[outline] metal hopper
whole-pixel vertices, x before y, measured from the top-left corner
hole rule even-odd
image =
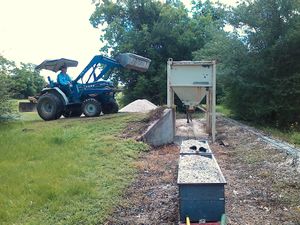
[[[195,106],[199,104],[205,96],[207,92],[207,87],[212,87],[213,81],[212,79],[213,67],[211,62],[195,61],[172,61],[172,65],[171,63],[168,79],[169,77],[169,83],[173,90],[184,104],[188,106]]]

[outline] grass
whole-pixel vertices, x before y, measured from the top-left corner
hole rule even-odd
[[[225,116],[228,117],[232,117],[233,115],[231,111],[224,105],[216,105],[216,112],[220,113]]]
[[[46,122],[40,120],[36,113],[22,113],[19,121],[0,124],[0,156],[0,224],[102,224],[108,216],[112,209],[120,200],[123,190],[131,183],[135,173],[134,161],[138,157],[138,153],[147,149],[146,145],[130,139],[122,139],[118,136],[125,128],[128,123],[143,119],[145,115],[137,115],[119,114],[104,116],[99,118],[61,119],[56,121]]]

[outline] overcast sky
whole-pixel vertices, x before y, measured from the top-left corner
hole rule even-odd
[[[0,54],[10,60],[21,62],[39,64],[45,59],[68,58],[78,60],[79,64],[77,68],[70,68],[68,72],[74,78],[78,75],[91,59],[94,55],[98,54],[101,47],[100,36],[100,29],[93,28],[88,19],[94,10],[94,5],[91,4],[92,0],[0,0]],[[237,0],[221,0],[222,3],[230,4],[234,4]],[[54,74],[43,70],[42,75],[46,76]],[[190,0],[182,0],[186,5],[190,5]]]

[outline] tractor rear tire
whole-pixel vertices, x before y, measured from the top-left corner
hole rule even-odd
[[[39,97],[37,104],[37,110],[39,115],[42,119],[46,121],[53,120],[57,119],[61,117],[62,113],[63,106],[61,100],[54,94],[50,93],[46,93]]]
[[[66,118],[76,117],[80,117],[82,113],[82,109],[79,107],[77,108],[69,110],[71,109],[69,109],[65,110],[62,115]]]
[[[102,112],[105,114],[109,114],[116,113],[119,111],[119,107],[116,101],[114,100],[109,101],[108,103],[104,104],[102,108]]]
[[[83,114],[87,117],[95,117],[100,115],[101,111],[101,106],[100,102],[93,98],[90,98],[83,101],[82,106],[82,110]]]

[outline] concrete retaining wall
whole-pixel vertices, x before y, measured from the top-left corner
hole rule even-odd
[[[142,136],[142,140],[147,143],[153,146],[158,146],[173,143],[174,138],[175,134],[175,113],[174,109],[165,109],[163,114],[161,118],[160,119],[153,122]]]

